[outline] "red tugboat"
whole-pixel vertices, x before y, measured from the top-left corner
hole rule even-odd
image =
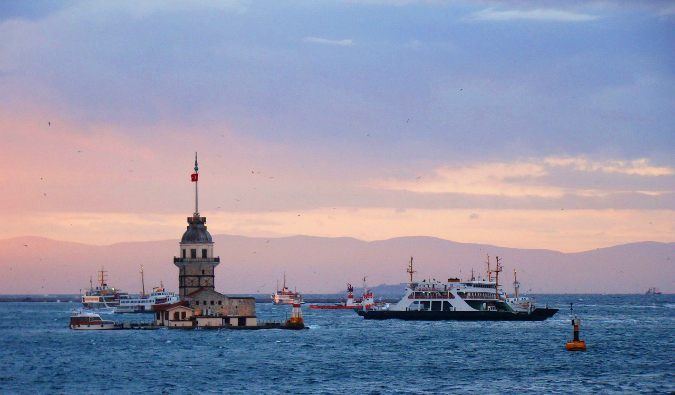
[[[366,277],[364,277],[364,293],[361,299],[355,300],[353,293],[354,289],[351,284],[347,284],[348,295],[347,300],[335,305],[310,305],[309,309],[327,309],[331,310],[346,309],[356,309],[369,308],[384,305],[382,302],[375,302],[373,292],[367,288],[366,281]]]

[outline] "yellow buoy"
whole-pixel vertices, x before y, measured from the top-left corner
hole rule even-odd
[[[574,329],[573,336],[573,341],[567,342],[566,347],[567,351],[586,351],[586,346],[585,342],[579,339],[579,332],[580,320],[575,314],[572,319],[573,331]],[[573,313],[572,303],[570,303],[571,307],[570,309]]]

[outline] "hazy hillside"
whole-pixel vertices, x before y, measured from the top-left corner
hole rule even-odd
[[[522,291],[536,293],[640,293],[652,286],[658,287],[664,292],[675,293],[675,243],[642,242],[578,253],[567,254],[548,250],[525,250],[475,244],[466,244],[428,237],[407,237],[370,242],[347,238],[325,238],[301,236],[282,238],[254,238],[238,236],[215,235],[215,253],[222,258],[216,270],[216,289],[228,293],[272,293],[286,271],[288,287],[306,293],[325,293],[344,292],[347,282],[359,288],[365,275],[370,286],[385,284],[395,285],[408,280],[406,270],[409,259],[413,256],[416,279],[429,278],[445,279],[452,277],[469,278],[472,267],[478,275],[484,275],[486,255],[502,259],[504,270],[500,277],[510,291],[513,280],[513,268],[517,269]],[[140,265],[144,265],[146,289],[163,281],[170,290],[177,290],[177,269],[171,261],[179,251],[178,240],[168,240],[95,246],[30,237],[0,240],[0,266],[4,274],[0,279],[0,294],[53,293],[75,293],[89,287],[90,276],[96,284],[98,270],[105,265],[109,285],[137,294],[141,290]]]

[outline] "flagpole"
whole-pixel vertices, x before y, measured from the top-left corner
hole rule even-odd
[[[197,178],[195,182],[195,216],[199,216],[198,203],[198,175]],[[195,167],[194,169],[196,174],[198,174],[197,152],[195,152]]]

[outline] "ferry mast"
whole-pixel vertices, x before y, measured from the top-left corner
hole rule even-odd
[[[409,266],[407,269],[407,273],[411,274],[410,275],[410,282],[413,282],[413,273],[417,272],[413,270],[413,258],[412,255],[410,261]]]
[[[490,258],[488,253],[487,258],[487,262],[486,260],[487,268],[487,278],[488,282],[491,281],[491,272],[492,274],[490,267]]]
[[[144,284],[144,276],[143,265],[141,265],[141,269],[142,287],[142,298],[146,298],[146,296]]]
[[[496,276],[495,283],[495,295],[496,299],[499,299],[499,293],[498,276],[500,271],[501,273],[502,269],[502,268],[500,264],[500,260],[498,256],[496,258],[496,267],[494,271]]]

